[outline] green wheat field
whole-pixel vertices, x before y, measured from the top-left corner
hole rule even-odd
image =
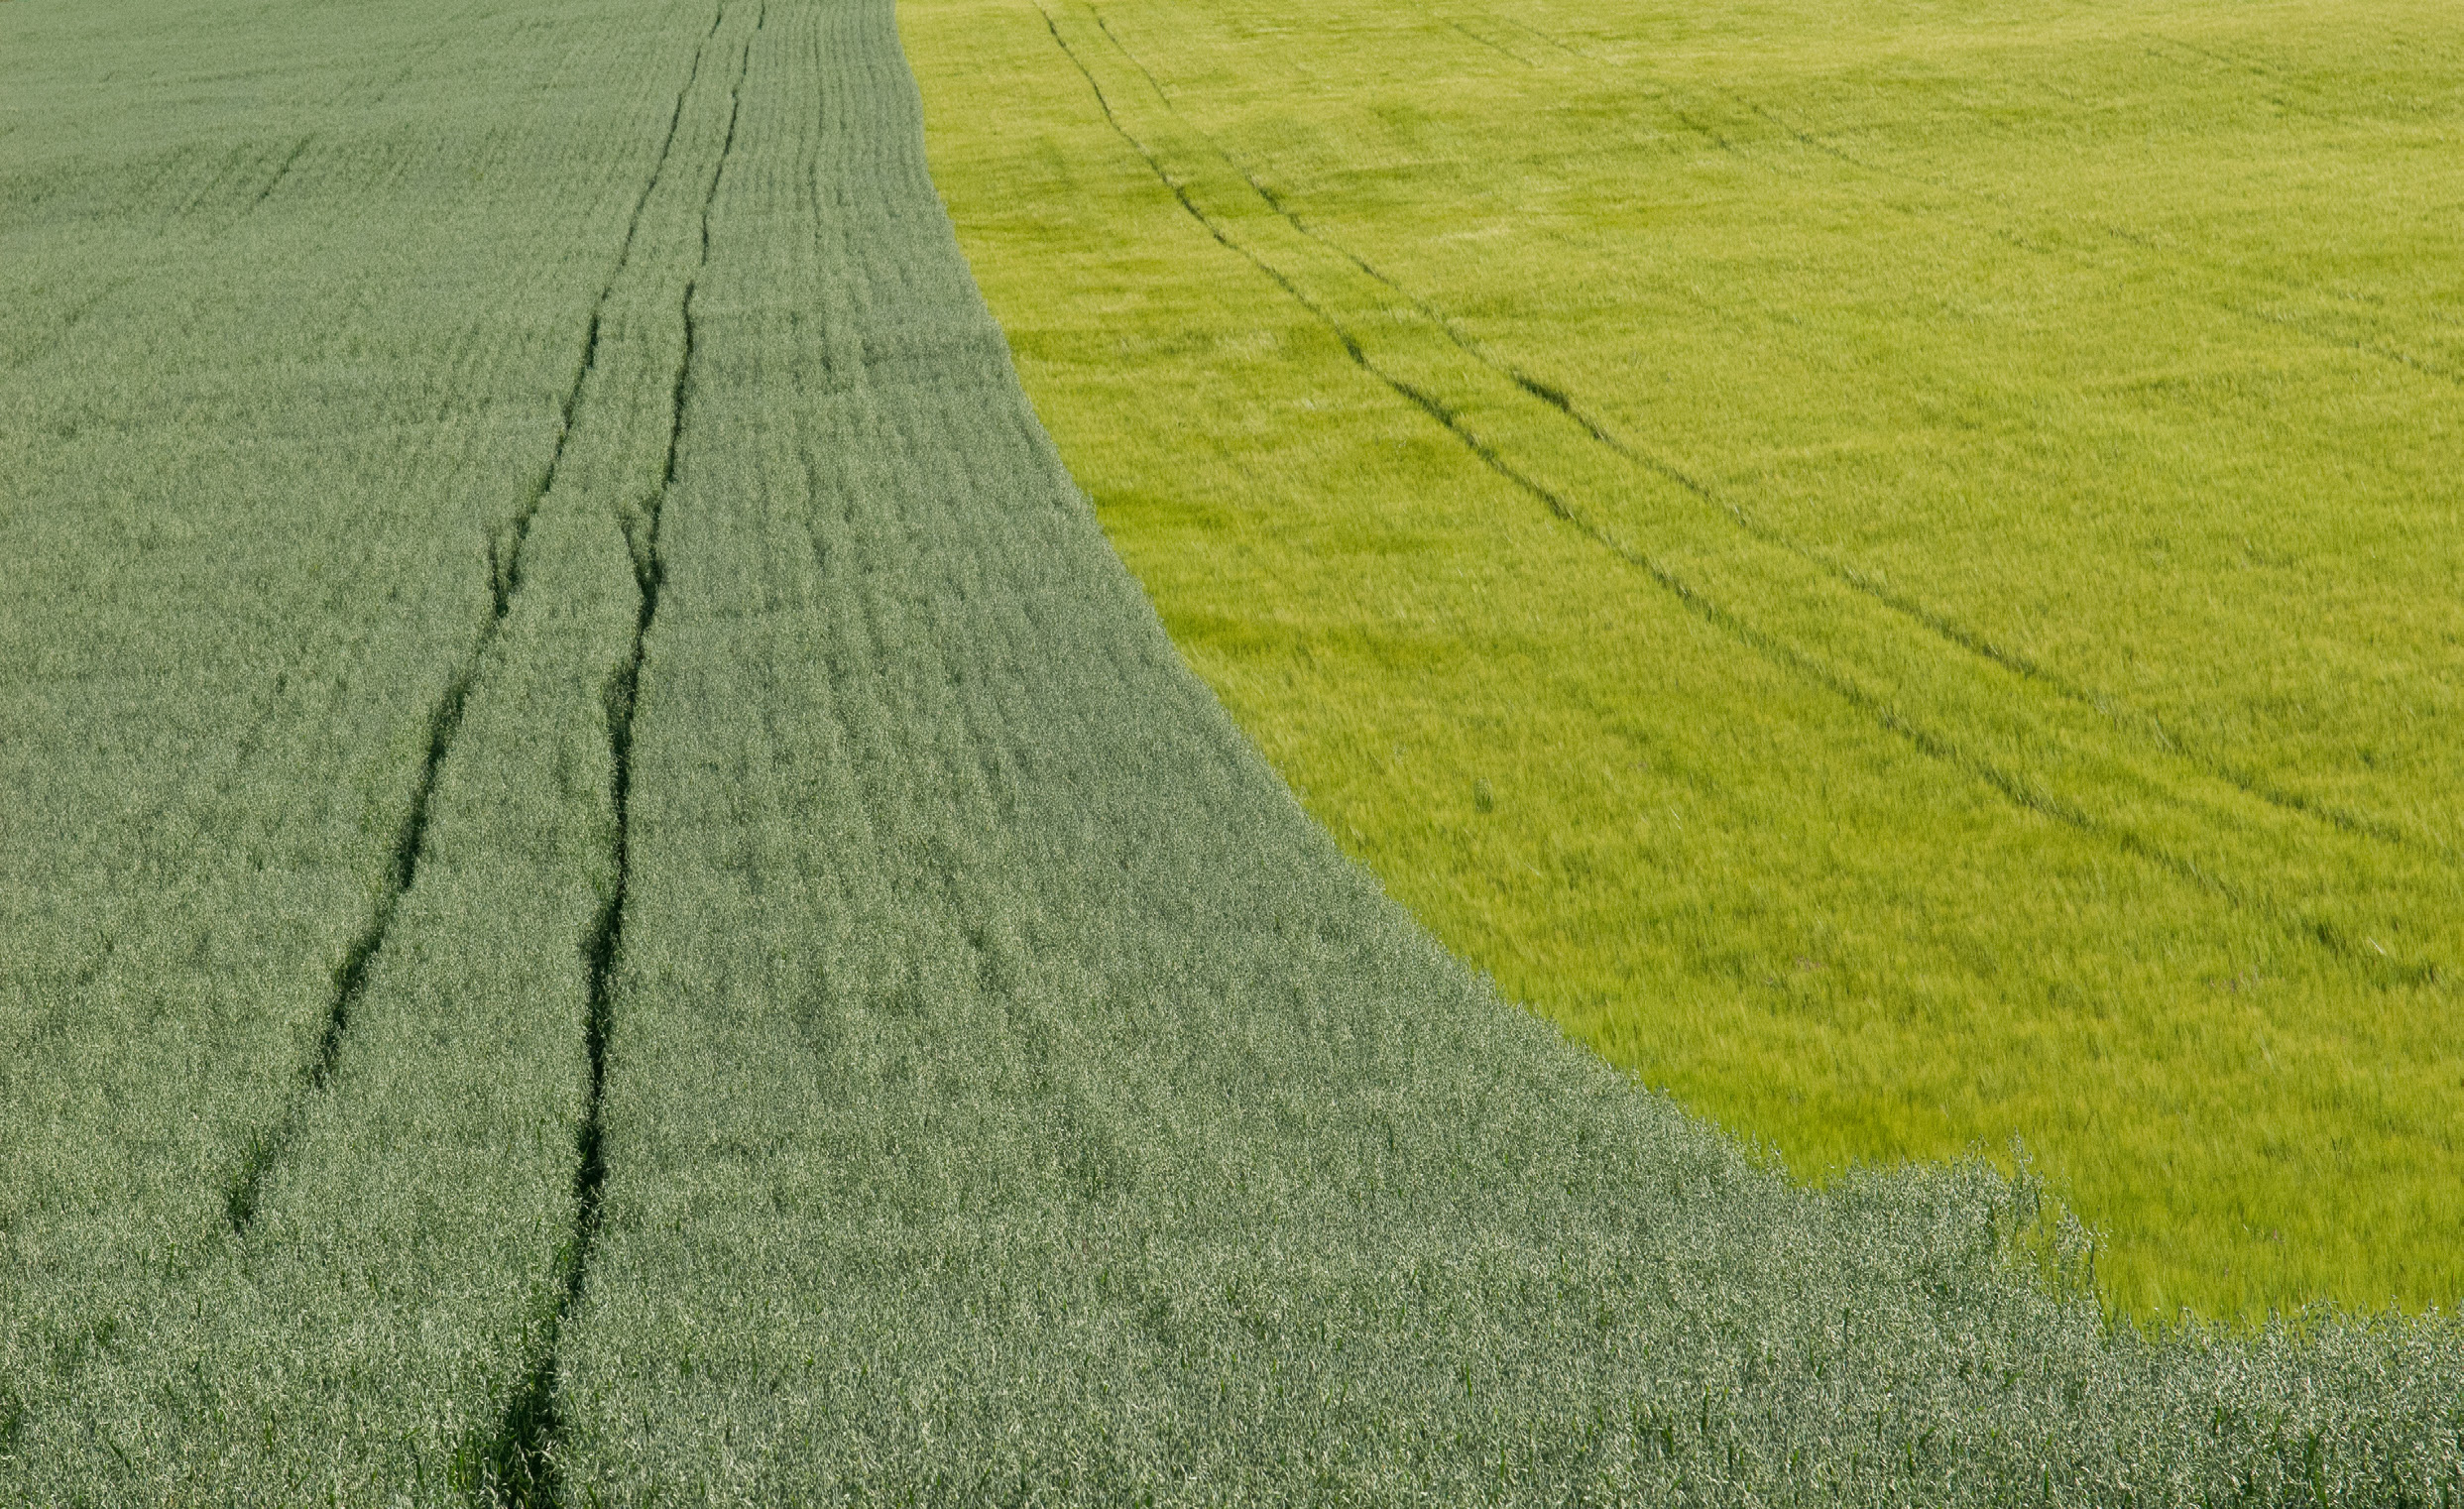
[[[2464,1505],[2464,12],[2415,0],[0,0],[0,1505],[2438,1506]]]

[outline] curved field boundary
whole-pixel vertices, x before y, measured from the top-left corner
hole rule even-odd
[[[82,1120],[10,1106],[0,1501],[48,1503],[2005,1504],[2015,1502],[2444,1503],[2464,1490],[2464,1354],[2450,1323],[2345,1323],[2157,1340],[2110,1327],[2092,1292],[2092,1250],[2022,1182],[1972,1164],[1807,1191],[1496,997],[1343,858],[1178,655],[1030,410],[927,175],[918,101],[886,0],[646,1],[547,10],[486,46],[573,59],[487,151],[560,150],[495,209],[575,217],[536,326],[423,325],[463,283],[299,281],[249,259],[210,268],[218,295],[292,293],[300,344],[349,356],[355,380],[418,374],[434,328],[525,422],[453,453],[457,491],[506,467],[497,507],[388,513],[463,397],[427,375],[361,457],[386,482],[325,522],[319,453],[277,419],[355,415],[326,369],[253,371],[272,402],[240,407],[261,472],[186,477],[186,511],[269,497],[277,517],[247,549],[313,576],[292,537],[435,543],[411,609],[468,608],[392,668],[413,690],[468,679],[448,723],[390,682],[373,732],[347,721],[373,695],[320,664],[339,737],[413,813],[410,871],[396,801],[373,801],[345,842],[261,821],[303,854],[378,857],[380,930],[344,1002],[304,1034],[323,1072],[230,1228],[221,1126],[146,1140],[181,1101],[282,1084],[291,1065],[77,1057],[14,1020],[44,1088],[74,1081]],[[1566,408],[1497,378],[1419,313],[1324,303],[1429,414],[1552,497]],[[415,274],[450,253],[514,280],[497,214],[451,218],[463,165],[397,195],[384,174],[464,144],[435,123],[366,148],[334,246],[407,241]],[[160,667],[241,635],[242,608],[164,595],[109,600],[115,622],[178,626],[127,652]],[[176,1038],[182,997],[226,962],[170,934],[120,963],[149,993],[127,1016]],[[96,349],[117,370],[214,358],[225,331]],[[250,892],[211,871],[138,896],[247,908]],[[279,959],[293,1008],[328,1005],[326,953]],[[181,456],[177,425],[141,413],[109,455]],[[347,959],[364,894],[302,885]],[[345,590],[283,599],[320,626],[367,621],[369,604]],[[249,767],[285,819],[330,777]],[[62,554],[117,542],[73,511],[36,519]],[[65,439],[26,443],[45,489],[83,477]],[[11,953],[8,1001],[78,1002]],[[1354,297],[1352,276],[1297,267],[1301,297]],[[182,716],[210,729],[254,715],[209,696]],[[63,743],[52,757],[96,784],[113,767]],[[365,338],[371,297],[400,334]]]
[[[635,879],[608,1079],[606,1212],[588,1290],[561,1349],[562,1484],[582,1501],[641,1502],[679,1486],[726,1502],[1972,1502],[2412,1492],[2450,1481],[2445,1368],[2440,1325],[2157,1343],[2109,1331],[2082,1289],[2050,1287],[2022,1251],[2080,1284],[2084,1254],[2041,1232],[2034,1196],[1972,1168],[1804,1193],[1495,1000],[1348,867],[1174,654],[1035,422],[931,195],[915,103],[884,6],[773,6],[748,75],[741,186],[715,213],[704,346],[638,725]],[[1355,336],[1365,363],[1393,344],[1461,350],[1381,295],[1392,325]],[[2285,1419],[2291,1400],[2352,1402],[2259,1445],[2231,1420]],[[1264,207],[1225,235],[1287,223]]]
[[[2309,942],[2390,983],[2452,977],[2461,944],[2448,906],[2456,878],[2443,854],[2380,828],[2265,793],[2220,767],[2152,742],[2128,714],[1973,638],[1769,530],[1700,483],[1604,430],[1564,394],[1466,341],[1440,313],[1296,216],[1207,136],[1185,120],[1090,6],[1044,0],[1044,19],[1121,136],[1205,229],[1329,326],[1355,362],[1444,427],[1488,467],[1752,650],[1830,690],[1931,756],[2021,806],[2095,835],[2195,884],[2275,915]]]

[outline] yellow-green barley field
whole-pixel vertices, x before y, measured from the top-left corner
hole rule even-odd
[[[2464,964],[2464,11],[2427,2],[1612,0],[906,0],[900,24],[923,86],[934,175],[1042,418],[1187,656],[1349,851],[1457,951],[1582,1041],[1819,1181],[1847,1166],[2019,1149],[2106,1239],[2099,1282],[2129,1313],[2248,1316],[2308,1301],[2451,1310],[2464,1292],[2464,1069],[2453,992]]]

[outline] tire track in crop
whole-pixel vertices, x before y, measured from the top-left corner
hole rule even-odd
[[[1518,36],[1551,51],[1597,62],[1603,60],[1554,34],[1502,13],[1475,5],[1446,7],[1457,14],[1434,13],[1443,24],[1512,58],[1527,68],[1538,70],[1548,65],[1483,36],[1459,18],[1465,12],[1476,18],[1479,25],[1501,32]]]
[[[1301,225],[1285,204],[1209,141],[1270,216],[1203,204],[1194,188],[1205,175],[1133,131],[1082,47],[1072,44],[1051,4],[1037,0],[1049,35],[1090,88],[1108,124],[1210,237],[1250,264],[1333,333],[1353,363],[1445,429],[1486,467],[1754,652],[1846,700],[1875,725],[1998,792],[2019,808],[2073,827],[2240,906],[2261,905],[2300,937],[2386,984],[2426,983],[2442,977],[2441,963],[2409,953],[2400,961],[2373,933],[2408,931],[2375,909],[2355,924],[2350,898],[2314,881],[2307,895],[2280,895],[2275,877],[2283,856],[2230,858],[2236,843],[2253,834],[2303,856],[2303,876],[2376,872],[2347,848],[2420,855],[2417,847],[2314,809],[2279,802],[2186,752],[2159,749],[2138,759],[2113,748],[2140,746],[2108,707],[2090,697],[2044,696],[2059,687],[2017,658],[1992,655],[1815,555],[1747,528],[1746,537],[1770,553],[1730,563],[1724,589],[1699,579],[1721,574],[1716,562],[1682,571],[1658,552],[1635,546],[1587,514],[1576,493],[1543,478],[1428,382],[1396,368],[1393,352],[1370,349],[1409,340],[1408,331],[1367,337],[1297,272],[1250,244],[1257,228],[1283,227],[1381,287],[1369,309],[1391,317],[1397,285]],[[1910,687],[1894,682],[1889,634],[1869,644],[1851,643],[1849,658],[1819,654],[1729,602],[1780,603],[1811,588],[1863,599],[1934,643],[1964,651],[1951,661],[1927,657],[1954,681]],[[1422,304],[1420,322],[1508,389],[1478,396],[1533,403],[1584,433],[1584,441],[1702,501],[1720,502],[1701,485],[1624,446],[1564,394],[1483,358]],[[2021,761],[1986,754],[1975,737],[2017,719]],[[1096,17],[1093,28],[1153,85],[1151,76]],[[1205,141],[1159,93],[1155,105],[1179,129]],[[2053,772],[2084,761],[2065,794]],[[1507,405],[1499,424],[1522,423]],[[2442,954],[2453,941],[2440,932],[2434,945]]]
[[[2138,841],[2126,832],[2107,833],[2089,812],[2059,800],[1905,718],[1889,703],[1819,661],[1726,611],[1664,564],[1620,539],[1560,493],[1527,473],[1472,428],[1458,409],[1377,364],[1353,332],[1271,263],[1234,239],[1174,179],[1156,155],[1122,125],[1100,83],[1045,11],[1048,31],[1086,78],[1113,129],[1134,148],[1189,214],[1221,244],[1244,258],[1334,332],[1352,362],[1442,426],[1485,466],[1631,567],[1639,569],[1693,612],[1774,661],[1837,694],[1924,753],[1979,778],[2017,805],[2085,832],[2115,839],[2123,849],[2242,905],[2244,896],[2193,863]],[[1277,215],[1307,237],[1337,252],[1366,275],[1408,298],[1457,345],[1525,392],[1576,420],[1593,440],[1730,514],[1742,526],[1825,569],[1851,587],[1906,613],[1901,605],[1775,532],[1760,530],[1744,513],[1684,472],[1627,446],[1578,407],[1569,396],[1489,357],[1444,316],[1353,253],[1309,228],[1282,200],[1219,146],[1216,150]],[[1920,618],[1933,632],[2015,672],[2051,682],[2050,676],[1982,641],[1954,636],[1937,620]],[[1097,15],[1095,23],[1161,95],[1156,78]]]
[[[1759,521],[1744,508],[1670,461],[1618,435],[1562,389],[1534,377],[1518,365],[1493,353],[1430,300],[1313,225],[1213,136],[1182,117],[1184,125],[1250,185],[1261,200],[1297,232],[1331,251],[1402,298],[1466,354],[1576,422],[1593,442],[1721,510],[1744,529],[1820,567],[1840,583],[1876,599],[1953,644],[2052,687],[2073,700],[2103,710],[2094,695],[2068,685],[2049,669],[1888,590]],[[1163,99],[1169,96],[1154,73],[1097,13],[1094,23]]]
[[[1335,333],[1351,361],[1443,427],[1491,470],[1627,562],[1642,569],[1705,618],[1769,653],[1787,647],[1761,638],[1683,582],[1597,524],[1555,490],[1529,476],[1470,427],[1460,412],[1435,396],[1379,366],[1349,326],[1295,284],[1283,271],[1238,241],[1198,204],[1152,150],[1121,123],[1100,82],[1045,10],[1048,32],[1090,84],[1111,128],[1135,150],[1183,207],[1220,244],[1241,256]],[[1567,395],[1490,360],[1447,319],[1434,317],[1451,340],[1525,391],[1573,418],[1602,443],[1701,497],[1716,501],[1706,487],[1683,473],[1627,449],[1575,406]],[[1283,201],[1225,153],[1225,160],[1242,174],[1271,209],[1299,232],[1337,251],[1377,282],[1402,292],[1401,287],[1352,254],[1308,228]],[[2084,817],[2021,797],[2022,802],[2082,826],[2091,826]],[[1851,700],[1880,712],[1844,685],[1822,678],[1836,690],[1850,691]],[[1800,670],[1815,668],[1815,662],[1801,657],[1783,656]],[[1153,85],[1155,77],[1123,48],[1123,54]],[[2017,783],[2000,776],[1993,783],[2017,793]],[[1111,29],[1098,17],[1095,23],[1110,37]]]
[[[557,1448],[563,1431],[557,1400],[559,1337],[583,1296],[600,1227],[605,1177],[604,1114],[608,1047],[614,1022],[614,987],[622,956],[632,870],[631,813],[636,711],[649,638],[657,617],[666,571],[660,548],[661,523],[676,487],[687,412],[701,344],[695,301],[710,261],[712,211],[734,152],[753,43],[767,21],[763,0],[739,52],[723,142],[705,186],[700,208],[698,260],[679,300],[684,335],[669,394],[670,421],[657,490],[638,521],[624,519],[634,562],[638,600],[631,649],[607,690],[607,724],[613,818],[613,880],[582,947],[588,977],[585,1033],[588,1082],[574,1177],[575,1227],[559,1260],[563,1270],[558,1303],[538,1355],[532,1359],[484,1452],[481,1492],[495,1490],[506,1504],[542,1509],[566,1502]],[[697,51],[693,73],[678,97],[676,119],[699,71],[702,53]],[[723,27],[729,9],[722,3],[702,47]]]
[[[2149,742],[2268,804],[2310,817],[2348,833],[2394,845],[2416,841],[2402,826],[2285,788],[2181,741],[2155,715],[2133,710],[2127,719],[2115,713],[2116,700],[2064,677],[2050,666],[2001,644],[1762,522],[1739,505],[1608,428],[1577,406],[1569,393],[1536,381],[1513,364],[1495,358],[1425,298],[1306,223],[1205,132],[1198,133],[1297,229],[1330,248],[1409,301],[1466,352],[1578,421],[1595,440],[1723,510],[1750,532],[1819,566],[1827,574],[1962,650],[1984,657],[2121,725],[2142,722]],[[1967,199],[2007,215],[2025,215],[2025,208],[1988,192],[1868,162],[1732,88],[1720,89],[1731,102],[1804,146],[1865,174]],[[2094,227],[2110,238],[2217,276],[2267,284],[2285,292],[2383,308],[2385,300],[2226,266],[2164,245],[2127,227],[2099,220]],[[2251,321],[2275,325],[2464,386],[2464,377],[2393,346],[2348,338],[2284,315],[2220,302],[2217,306]],[[1671,94],[1655,101],[1684,126],[1729,155],[1767,172],[1781,172],[1682,108]],[[2034,255],[2059,256],[2017,231],[1952,217],[1953,222]],[[2258,67],[2182,44],[2193,54],[2267,77]],[[1560,43],[1566,52],[1599,62],[1592,55]],[[1914,218],[1927,218],[1920,210],[1894,205]],[[2437,310],[2424,311],[2434,321],[2444,320]],[[1549,35],[1511,21],[1537,37]]]
[[[1762,522],[1744,507],[1668,460],[1615,433],[1565,390],[1538,380],[1516,364],[1496,356],[1430,300],[1308,222],[1212,135],[1180,115],[1159,79],[1103,17],[1089,6],[1092,21],[1187,130],[1232,170],[1296,232],[1325,247],[1402,298],[1465,353],[1575,421],[1595,443],[1721,511],[1756,538],[1792,553],[1952,647],[1992,662],[2127,730],[2132,721],[2144,725],[2143,741],[2265,803],[2317,820],[2352,835],[2391,844],[2409,844],[2413,837],[2397,825],[2281,788],[2253,773],[2183,744],[2154,714],[2117,712],[2115,700],[2073,681],[2033,657],[2012,649]],[[1735,103],[1808,146],[1862,171],[1964,195],[2006,211],[2016,208],[1993,196],[1871,165],[1798,128],[1732,88],[1724,91]],[[1663,100],[1690,128],[1733,155],[1746,156],[1732,143]],[[2123,227],[2104,225],[2106,233],[2152,251],[2158,244]],[[1548,33],[1482,10],[1486,18],[1553,42]],[[2041,252],[2014,234],[2001,239]],[[1588,58],[1583,51],[1558,42],[1561,50]],[[2403,353],[2381,352],[2419,367]],[[2318,291],[2286,282],[2293,291]]]
[[[2172,1410],[2078,1420],[2058,1391],[2122,1398],[2093,1300],[2065,1287],[2063,1333],[1992,1304],[2051,1297],[1995,1255],[2028,1221],[1996,1179],[1862,1187],[1846,1198],[1809,1196],[1489,993],[1374,893],[1186,672],[1038,433],[920,177],[886,43],[849,34],[889,5],[781,7],[802,58],[764,43],[717,228],[703,363],[640,744],[639,896],[629,918],[611,1114],[607,1224],[562,1351],[566,1501],[642,1503],[694,1494],[764,1503],[1653,1499],[1667,1482],[1762,1462],[1770,1496],[1942,1497],[1979,1481],[2029,1484],[2040,1438],[2053,1496],[2116,1480],[2109,1439],[2156,1440],[2208,1407],[2163,1378],[2140,1387]],[[1997,1398],[2052,1398],[2041,1432],[1970,1472],[1952,1432],[1987,1438]],[[2427,1407],[2354,1444],[2314,1476],[2339,1488],[2417,1440],[2438,1441]],[[2232,1439],[2214,1454],[2241,1471],[2267,1448]]]
[[[1528,67],[1536,65],[1517,52],[1495,39],[1485,36],[1455,19],[1441,15],[1437,18],[1441,24],[1480,47],[1509,58]]]
[[[1338,255],[1406,301],[1466,354],[1574,421],[1594,443],[1719,510],[1746,532],[1813,565],[1839,584],[1871,600],[1949,646],[1991,662],[2126,729],[2134,719],[2145,725],[2143,740],[2269,805],[2307,816],[2351,834],[2397,845],[2410,840],[2401,827],[2276,787],[2255,774],[2183,745],[2153,714],[2118,714],[2113,699],[2073,681],[2039,660],[2001,644],[1761,521],[1748,509],[1671,461],[1617,433],[1563,389],[1543,381],[1479,343],[1433,302],[1309,222],[1213,136],[1183,117],[1181,123],[1248,183],[1262,201],[1297,232]],[[1099,13],[1092,14],[1097,27],[1170,109],[1169,95],[1157,77]],[[1736,148],[1689,117],[1688,125],[1734,153]],[[1737,102],[1785,129],[1791,129],[1740,95]]]
[[[531,525],[562,465],[584,388],[597,362],[603,318],[620,278],[630,263],[645,209],[663,175],[673,148],[685,99],[698,75],[716,21],[697,49],[646,182],[637,198],[615,263],[591,308],[574,374],[561,403],[557,431],[547,466],[523,506],[487,546],[491,610],[476,638],[431,708],[422,757],[370,913],[335,972],[327,1010],[300,1084],[281,1116],[250,1142],[227,1183],[223,1213],[231,1232],[244,1238],[254,1220],[267,1177],[300,1129],[311,1104],[332,1080],[353,1013],[405,896],[416,882],[435,791],[460,730],[470,692],[510,614],[524,581],[524,557]]]
[[[1569,394],[1534,386],[1526,375],[1494,360],[1459,333],[1451,320],[1410,290],[1354,257],[1364,272],[1393,288],[1443,326],[1467,351],[1575,417],[1598,439],[1719,506],[1756,534],[1819,564],[1835,578],[1963,649],[1995,661],[2081,706],[2110,715],[2116,700],[2068,679],[2040,661],[2002,646],[1949,618],[1755,521],[1746,511],[1617,437],[1574,406]],[[2153,714],[2134,712],[2157,747],[2190,760],[2211,775],[2271,805],[2311,817],[2348,833],[2392,844],[2415,843],[2415,836],[2396,824],[2289,790],[2180,741]],[[1961,196],[2006,215],[2024,215],[2024,208],[1987,192],[1871,163],[1801,127],[1735,89],[1721,89],[1732,102],[1809,149],[1861,172],[1916,187]],[[2226,266],[2172,249],[2124,226],[2098,221],[2094,227],[2109,238],[2211,274],[2268,284],[2285,292],[2370,305],[2384,301]],[[2347,338],[2283,315],[2221,302],[2216,306],[2246,319],[2285,328],[2463,385],[2464,378],[2395,347]],[[1657,102],[1684,126],[1732,157],[1768,172],[1780,172],[1664,96]],[[1936,216],[2031,254],[2052,259],[2061,255],[2017,231],[1952,217]],[[1893,205],[1913,218],[1929,218],[1916,208]]]
[[[281,186],[315,140],[315,133],[310,132],[299,139],[272,176],[252,200],[247,213],[252,213],[266,202]]]
[[[1770,524],[1722,491],[1612,428],[1567,391],[1538,378],[1467,334],[1456,320],[1416,291],[1308,223],[1264,185],[1251,178],[1258,191],[1298,232],[1324,245],[1402,297],[1467,355],[1574,421],[1597,445],[1710,505],[1755,538],[1804,560],[1840,585],[1868,599],[1950,647],[1995,664],[2072,704],[2106,718],[2126,733],[2139,724],[2141,740],[2261,801],[2316,820],[2344,832],[2390,844],[2409,844],[2412,837],[2399,826],[2280,787],[2180,742],[2155,714],[2117,710],[2115,700],[2078,683],[2042,661],[2003,644]]]

